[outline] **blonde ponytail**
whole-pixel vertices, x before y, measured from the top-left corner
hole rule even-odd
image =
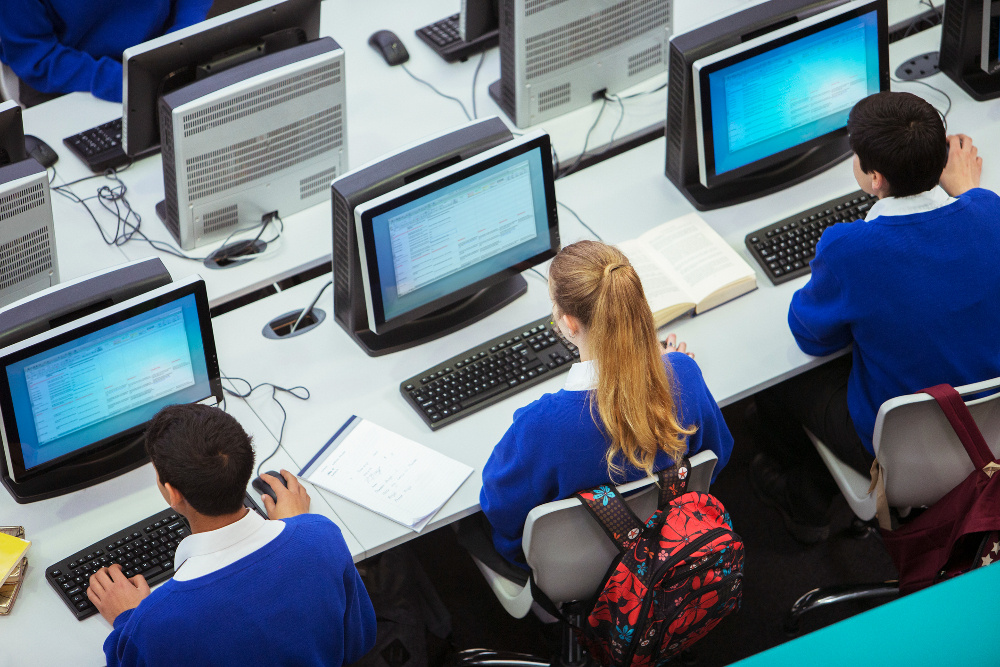
[[[676,461],[686,452],[686,438],[697,430],[680,424],[669,377],[663,363],[652,315],[638,276],[626,257],[617,248],[593,241],[583,241],[565,247],[552,261],[549,272],[551,293],[557,309],[578,319],[587,330],[587,339],[598,368],[598,387],[592,391],[591,412],[610,442],[606,457],[609,473],[615,477],[623,471],[620,459],[651,474],[657,453],[662,450]]]

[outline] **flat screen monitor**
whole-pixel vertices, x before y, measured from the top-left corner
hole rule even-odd
[[[671,41],[667,109],[666,174],[700,211],[747,201],[793,185],[838,164],[850,156],[846,126],[850,109],[863,97],[889,89],[888,26],[886,0],[770,0],[678,36]]]
[[[53,471],[99,450],[133,446],[157,411],[166,405],[222,399],[221,384],[204,282],[196,276],[164,286],[0,350],[0,416],[3,422],[2,437],[8,475],[18,484]]]
[[[158,100],[165,94],[186,85],[247,61],[317,39],[319,34],[321,0],[261,0],[251,4],[130,48],[124,51],[123,116],[123,147],[130,158],[143,155],[159,146]]]
[[[0,167],[8,165],[27,159],[27,154],[25,149],[23,124],[20,107],[13,101],[0,102]]]
[[[559,246],[558,228],[549,139],[545,133],[531,133],[362,204],[354,210],[370,330],[382,334],[458,302],[481,291],[514,278],[523,271],[554,256]]]

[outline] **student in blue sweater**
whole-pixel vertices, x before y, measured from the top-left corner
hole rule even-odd
[[[550,264],[549,285],[556,325],[580,350],[580,361],[569,370],[563,390],[544,396],[514,413],[513,423],[495,448],[483,471],[482,509],[491,526],[494,549],[527,576],[521,542],[525,519],[533,507],[603,483],[633,481],[668,466],[683,454],[708,449],[719,455],[715,473],[726,466],[734,441],[695,361],[671,334],[664,348],[657,339],[655,326],[639,277],[625,256],[617,248],[593,241],[582,241],[563,248]]]
[[[940,116],[930,104],[913,94],[882,92],[859,101],[850,113],[848,124],[856,180],[864,191],[879,197],[863,220],[828,227],[818,243],[809,282],[794,294],[787,317],[798,347],[810,355],[825,356],[853,345],[853,352],[756,396],[758,426],[755,439],[762,450],[751,466],[751,480],[759,498],[779,510],[790,533],[802,542],[813,543],[829,535],[828,511],[839,490],[801,427],[805,425],[840,458],[866,476],[874,457],[872,439],[877,412],[884,401],[944,382],[956,386],[1000,376],[1000,346],[996,342],[1000,316],[1000,196],[978,187],[982,161],[969,136],[947,136]]]
[[[278,499],[263,496],[270,522],[243,507],[242,499],[253,469],[254,454],[250,438],[233,417],[218,409],[196,404],[168,406],[155,415],[146,434],[146,447],[152,461],[161,493],[172,508],[189,520],[192,534],[181,541],[174,556],[175,576],[152,592],[141,575],[126,578],[117,564],[93,574],[87,596],[114,628],[104,644],[108,667],[136,665],[291,665],[335,667],[360,659],[375,643],[376,622],[372,605],[338,527],[324,517],[308,514],[310,497],[292,474],[282,470],[288,488],[272,477],[264,475]]]
[[[123,72],[121,58],[125,49],[161,35],[203,21],[213,0],[3,0],[0,4],[0,60],[10,66],[21,82],[21,101],[28,106],[60,94],[79,91],[90,92],[98,98],[121,103]]]

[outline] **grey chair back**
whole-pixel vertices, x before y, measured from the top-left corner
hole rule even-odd
[[[584,506],[575,497],[538,506],[528,514],[523,535],[523,550],[534,575],[536,585],[556,604],[589,598],[596,592],[618,552],[616,547]],[[658,495],[655,475],[618,487],[637,516],[644,521],[655,509]],[[713,451],[703,451],[690,457],[691,469],[687,491],[708,492],[717,457]]]

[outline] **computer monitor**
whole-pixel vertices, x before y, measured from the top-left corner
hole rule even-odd
[[[23,124],[20,107],[13,101],[0,102],[0,167],[27,159],[28,155],[25,149]]]
[[[18,503],[40,500],[98,483],[141,465],[147,461],[142,440],[147,423],[160,408],[174,403],[219,402],[223,397],[205,284],[197,275],[185,280],[169,283],[0,348],[0,413],[4,453],[2,481]],[[58,314],[75,293],[87,301],[105,302],[109,295],[107,274],[85,278],[16,305],[9,311],[0,311],[0,326],[24,320],[37,322],[50,307]],[[117,269],[118,279],[138,278],[138,285],[156,284],[162,276],[155,265]],[[118,294],[137,290],[135,283]]]
[[[984,101],[1000,97],[1000,0],[950,0],[945,5],[939,59],[940,69],[976,101]]]
[[[674,38],[671,42],[666,140],[666,175],[699,211],[750,200],[798,183],[842,161],[850,155],[846,126],[849,111],[859,99],[889,88],[887,11],[885,0],[772,0]]]
[[[537,132],[514,141],[498,117],[478,121],[403,150],[334,181],[334,308],[337,321],[369,355],[375,356],[411,347],[457,330],[501,308],[527,290],[521,272],[554,256],[559,246],[558,221],[548,135]]]
[[[590,104],[664,72],[667,66],[667,48],[673,25],[673,0],[577,0],[573,2],[558,0],[501,0],[499,10],[501,63],[501,79],[489,87],[490,95],[518,127],[531,126]]]
[[[130,157],[137,157],[160,145],[158,100],[165,94],[217,72],[258,57],[317,39],[319,34],[321,0],[262,0],[127,49],[123,55],[124,70],[123,91],[123,148]]]

